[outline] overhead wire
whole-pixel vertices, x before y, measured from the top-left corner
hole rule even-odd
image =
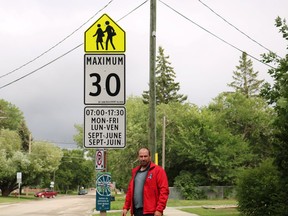
[[[173,11],[182,17],[195,25],[208,33],[214,37],[218,39],[228,45],[242,53],[244,52],[244,51],[232,44],[218,36],[205,28],[195,22],[189,18],[178,11],[161,0],[158,1],[160,2]],[[274,67],[266,63],[261,61],[261,60],[246,52],[248,56],[249,56],[253,59],[273,69],[275,69]]]
[[[70,37],[79,30],[86,24],[91,20],[98,14],[107,7],[114,1],[110,0],[104,7],[99,10],[91,17],[71,33],[63,39],[53,46],[35,58],[31,60],[10,72],[1,76],[0,77],[1,78],[15,72],[20,69],[29,64],[33,62],[44,55],[49,52],[62,43]],[[170,6],[166,3],[161,0],[158,0],[164,5],[172,10],[176,13],[192,23],[213,36],[230,46],[239,51],[240,52],[244,52],[244,51],[223,39],[218,36],[205,28],[201,26],[189,18]],[[83,42],[60,56],[29,73],[13,81],[2,86],[0,86],[0,90],[1,89],[10,85],[36,72],[68,54],[73,51],[79,47],[83,45]],[[147,0],[146,0],[131,11],[118,20],[116,21],[118,22],[126,17],[149,1]],[[238,28],[231,24],[226,20],[214,11],[207,5],[205,4],[200,0],[197,0],[212,11],[227,22],[228,23],[241,32],[246,35],[246,34],[238,29]],[[248,56],[249,56],[255,60],[271,68],[275,68],[274,67],[262,61],[250,54],[246,52]],[[259,45],[270,51],[270,50],[259,43]],[[247,35],[252,40],[258,44],[258,42],[254,40],[250,37]]]
[[[41,69],[42,69],[58,60],[66,55],[70,53],[78,48],[83,45],[83,44],[84,43],[80,44],[73,48],[61,55],[49,62],[30,72],[10,82],[0,87],[0,89],[4,88],[24,78],[32,74],[33,74]]]
[[[55,48],[69,38],[78,31],[85,25],[90,21],[97,15],[112,3],[115,0],[110,0],[104,7],[99,10],[91,17],[81,25],[65,37],[57,43],[42,53],[31,60],[22,65],[15,69],[5,74],[0,76],[0,78],[2,78],[11,74],[12,74],[17,71],[26,66],[35,61],[49,52]]]
[[[247,34],[245,33],[237,27],[231,23],[226,19],[224,18],[214,10],[206,4],[200,0],[198,0],[198,1],[212,12],[220,18],[225,22],[235,29],[242,34],[258,45],[260,46],[269,52],[274,53],[276,54],[277,57],[280,58],[281,58],[281,57],[277,55],[275,52],[271,51],[272,50],[268,48],[263,45],[251,37]]]
[[[121,21],[123,19],[138,9],[146,3],[149,1],[147,0],[145,1],[141,4],[125,15],[121,18],[117,20],[117,22]]]
[[[47,66],[56,61],[75,50],[84,44],[85,43],[82,43],[80,44],[61,55],[49,62],[30,72],[4,85],[0,86],[0,89],[4,88],[26,77],[34,73]],[[4,75],[0,76],[1,79],[4,76],[6,76],[27,65],[39,58],[50,51],[61,43],[63,42],[69,37],[81,28],[86,24],[93,18],[101,11],[109,5],[113,0],[112,0],[107,4],[95,14],[87,21],[74,31],[58,43],[37,57],[18,68]],[[133,9],[117,21],[117,22],[123,19],[142,6],[147,2],[149,1],[147,0],[135,8]]]

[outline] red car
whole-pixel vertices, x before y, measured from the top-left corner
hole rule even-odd
[[[35,195],[33,196],[37,197],[46,198],[44,197],[49,198],[51,197],[54,198],[57,196],[57,192],[56,191],[48,190],[45,190],[35,193]]]

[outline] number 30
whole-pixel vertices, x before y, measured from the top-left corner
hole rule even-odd
[[[119,94],[121,85],[119,76],[117,74],[113,73],[112,73],[108,75],[106,79],[105,84],[106,91],[109,96],[117,96]],[[100,83],[101,79],[100,75],[96,73],[92,73],[91,75],[90,73],[90,77],[96,77],[96,81],[91,84],[96,87],[96,92],[90,92],[89,95],[92,96],[99,96],[101,92],[101,87]],[[114,92],[111,92],[111,79],[114,78],[115,80],[115,85],[116,87]]]

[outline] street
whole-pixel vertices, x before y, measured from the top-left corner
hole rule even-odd
[[[93,195],[87,195],[65,196],[60,195],[55,198],[49,198],[51,199],[46,198],[33,201],[22,202],[18,203],[10,204],[0,204],[0,216],[12,216],[10,215],[17,216],[57,216],[89,216],[91,215],[96,204],[95,198],[95,194]]]

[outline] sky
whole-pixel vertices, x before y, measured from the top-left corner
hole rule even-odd
[[[149,88],[150,1],[140,0],[40,0],[0,0],[0,55],[1,59],[0,70],[0,98],[5,100],[17,106],[23,113],[34,140],[48,141],[65,148],[73,148],[75,144],[72,137],[76,134],[75,124],[83,124],[84,120],[84,53],[84,32],[104,14],[108,15],[126,32],[126,50],[125,54],[126,62],[126,97],[139,96]],[[220,92],[232,90],[226,85],[232,81],[233,72],[239,64],[239,59],[243,50],[252,56],[254,70],[259,72],[259,78],[272,83],[271,77],[267,73],[269,67],[254,59],[261,60],[261,54],[266,53],[270,50],[281,56],[287,54],[287,44],[275,26],[275,17],[287,18],[288,1],[284,0],[175,0],[157,0],[156,34],[156,47],[162,46],[176,74],[175,81],[180,83],[180,93],[188,96],[188,101],[199,106],[207,106]]]

